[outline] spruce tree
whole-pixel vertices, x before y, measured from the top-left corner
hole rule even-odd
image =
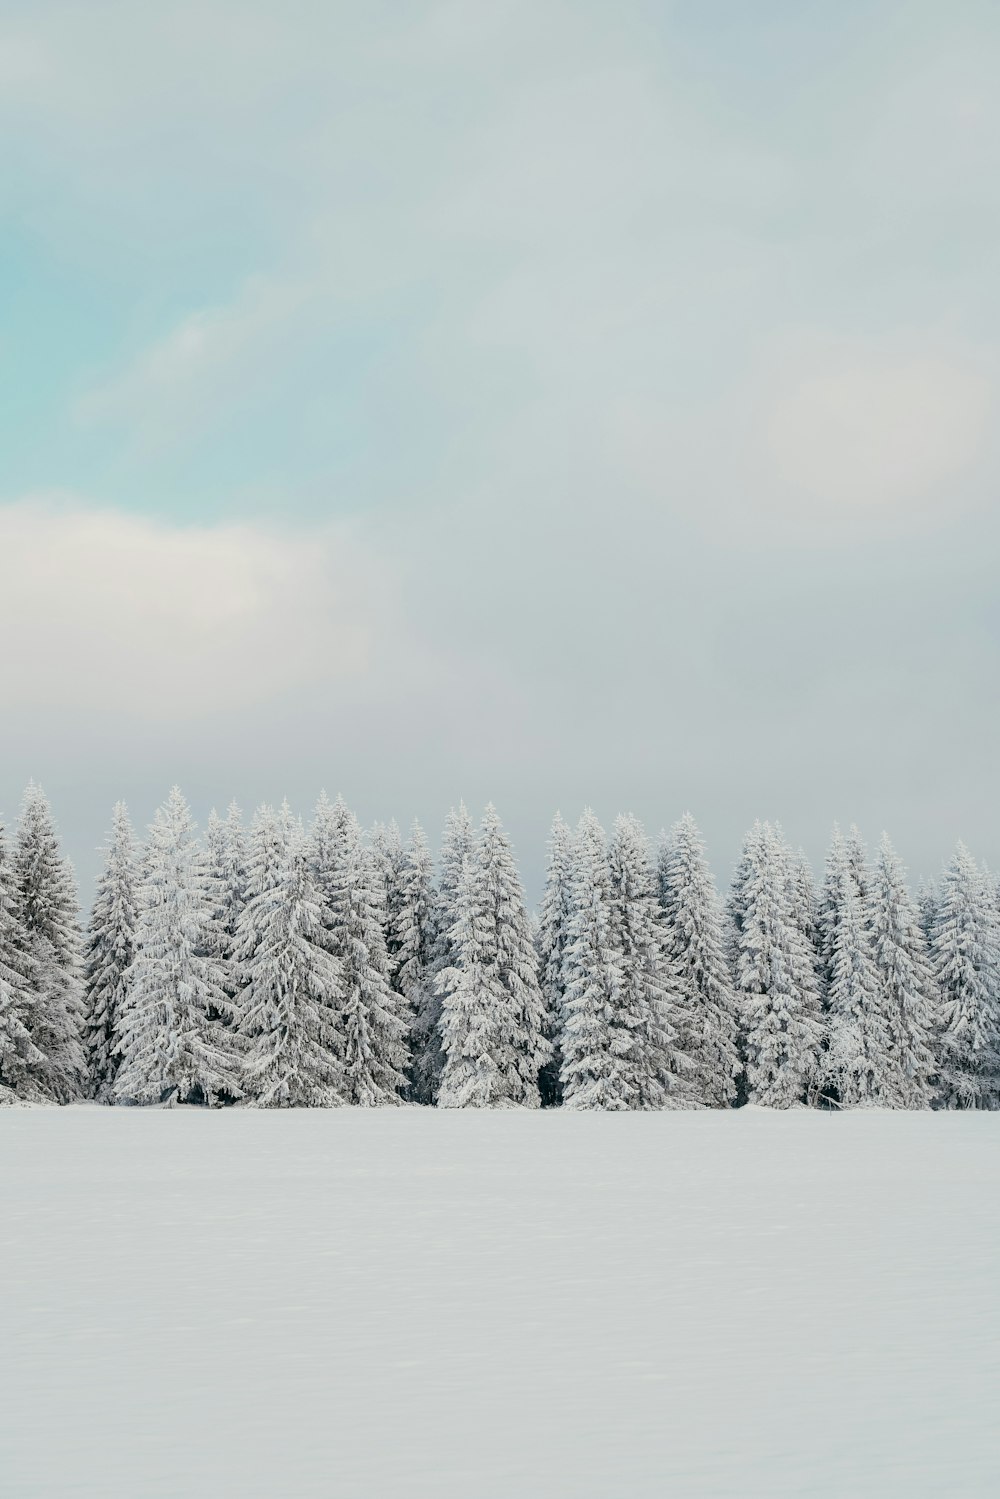
[[[779,829],[758,822],[746,837],[738,871],[740,887],[733,904],[740,914],[736,947],[737,1000],[741,1008],[745,1050],[747,1099],[750,1103],[775,1108],[793,1107],[811,1100],[815,1092],[821,1036],[819,991],[811,952],[795,918],[789,871],[789,852]]]
[[[8,850],[4,828],[0,824],[0,1104],[41,1101],[44,1097],[40,1081],[45,1065],[45,1057],[32,1042],[27,1023],[33,1008],[34,998],[26,936],[19,921],[17,892],[12,861]]]
[[[627,1110],[643,1107],[643,1044],[633,1016],[622,1008],[623,962],[615,937],[611,876],[604,833],[594,813],[588,807],[582,815],[574,839],[569,940],[564,957],[565,988],[561,1078],[564,1105],[568,1108]]]
[[[835,823],[827,859],[817,918],[817,945],[820,963],[820,974],[825,991],[833,981],[834,956],[837,946],[838,930],[848,891],[863,906],[866,890],[866,858],[858,830],[853,825],[847,839]]]
[[[418,1049],[414,1062],[416,1096],[429,1104],[437,1101],[445,1060],[441,1027],[441,1014],[448,981],[443,975],[457,971],[457,954],[452,943],[452,934],[459,919],[459,889],[475,844],[475,831],[464,801],[450,810],[445,821],[440,852],[440,871],[433,918],[434,934],[427,982],[423,987],[421,1001],[414,1023],[415,1038]]]
[[[964,844],[960,843],[941,883],[932,936],[932,960],[942,996],[942,1030],[940,1042],[940,1101],[947,1108],[995,1109],[1000,1106],[1000,933],[993,889]]]
[[[49,804],[41,788],[32,782],[25,793],[14,854],[17,916],[24,938],[32,1000],[25,1022],[33,1043],[43,1058],[36,1075],[44,1097],[63,1103],[80,1098],[86,1082],[86,1061],[82,1038],[84,1015],[83,943],[75,878],[69,861],[62,856]]]
[[[99,1102],[110,1102],[121,1058],[116,1050],[120,1036],[120,1018],[125,1001],[128,976],[135,952],[139,871],[133,831],[125,804],[119,800],[113,810],[111,831],[106,843],[103,872],[99,878],[89,928],[86,965],[87,979],[87,1003],[84,1037],[88,1063],[90,1095]]]
[[[565,1019],[565,954],[570,940],[571,902],[571,885],[573,862],[573,835],[568,825],[557,811],[552,823],[548,851],[548,864],[537,934],[540,985],[545,1009],[545,1035],[552,1048],[552,1057],[543,1069],[539,1080],[542,1106],[556,1106],[561,1100],[560,1074],[562,1065],[561,1034]]]
[[[916,905],[922,930],[929,948],[931,941],[938,900],[938,891],[935,883],[921,877],[916,894]]]
[[[426,837],[419,822],[414,821],[408,846],[404,851],[399,877],[399,901],[395,919],[396,953],[396,987],[403,997],[410,1026],[410,1096],[421,1105],[433,1103],[443,1057],[440,1051],[440,1036],[436,1024],[438,1011],[431,978],[436,932],[436,895],[433,876],[433,865]]]
[[[331,1107],[347,1101],[340,1025],[342,994],[340,965],[333,954],[302,836],[285,809],[263,807],[255,814],[250,835],[245,899],[238,922],[235,944],[236,966],[244,982],[238,1003],[240,1033],[245,1047],[244,1086],[250,1102],[257,1107]]]
[[[240,809],[235,802],[231,802],[224,821],[213,809],[207,821],[204,849],[200,850],[199,865],[201,885],[207,908],[204,955],[215,962],[226,1004],[220,1009],[213,1006],[208,1013],[209,1032],[215,1045],[230,1056],[231,1068],[238,1074],[242,1066],[239,1015],[239,998],[245,983],[237,951],[237,936],[241,915],[246,902],[249,876],[247,838]],[[286,802],[282,808],[282,816],[290,826],[291,815]]]
[[[214,955],[218,940],[212,929],[212,913],[202,881],[193,821],[187,803],[176,786],[150,826],[140,887],[134,958],[128,972],[124,1002],[119,1014],[121,1064],[113,1086],[114,1101],[135,1104],[216,1103],[241,1096],[238,1071],[228,1044],[220,1042],[212,1015],[235,1018],[223,986],[224,976]]]
[[[678,976],[686,1016],[685,1043],[693,1065],[692,1090],[696,1101],[711,1107],[729,1107],[736,1101],[740,1066],[736,997],[726,953],[726,941],[720,904],[698,827],[690,813],[685,815],[662,841],[658,862],[659,894],[663,917],[665,950]]]
[[[206,825],[204,854],[202,862],[204,882],[218,944],[217,956],[226,975],[224,987],[232,1000],[241,988],[240,974],[232,970],[238,926],[247,897],[249,874],[249,854],[247,837],[240,808],[234,801],[230,803],[225,820],[214,811],[210,812]]]
[[[634,1090],[635,1108],[688,1107],[696,1100],[697,1082],[693,1065],[684,1047],[683,1033],[691,1020],[679,976],[666,952],[656,879],[643,827],[634,816],[618,816],[608,850],[612,944],[619,957],[619,1023],[629,1029],[634,1045],[630,1055],[635,1069],[629,1084]]]
[[[401,993],[397,981],[400,941],[399,930],[404,860],[405,856],[400,831],[396,821],[375,823],[371,833],[370,851],[377,878],[377,890],[381,903],[381,915],[391,980],[394,988]]]
[[[874,961],[890,1031],[890,1045],[882,1066],[881,1099],[885,1106],[897,1108],[929,1108],[934,1096],[935,1058],[940,1011],[940,1000],[917,907],[907,888],[905,871],[887,836],[883,836],[870,882],[867,902]]]
[[[383,927],[380,879],[356,819],[340,798],[332,807],[322,799],[310,834],[309,859],[319,888],[324,922],[341,971],[341,1027],[347,1102],[364,1106],[399,1104],[407,1065],[406,1027],[398,997],[392,989]]]
[[[790,883],[794,920],[815,955],[815,965],[819,973],[819,905],[812,870],[804,851],[800,848],[790,859]]]
[[[545,1013],[537,974],[537,964],[522,889],[510,847],[495,808],[490,804],[484,815],[480,832],[458,890],[458,919],[449,935],[456,958],[455,969],[445,970],[437,977],[442,993],[441,1031],[445,1056],[438,1102],[441,1107],[539,1107],[538,1077],[551,1051],[544,1034]]]
[[[842,891],[833,940],[830,983],[827,998],[828,1045],[823,1068],[831,1095],[842,1107],[888,1104],[888,1072],[894,1038],[885,994],[875,965],[872,938],[865,904],[853,880],[847,880]]]

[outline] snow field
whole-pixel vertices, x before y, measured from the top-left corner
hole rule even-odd
[[[0,1262],[4,1299],[0,1394],[0,1472],[5,1496],[323,1495],[455,1499],[617,1499],[621,1496],[994,1496],[1000,1489],[1000,1263],[1000,1115],[977,1113],[758,1111],[595,1113],[413,1109],[294,1111],[110,1109],[9,1109],[0,1114]]]

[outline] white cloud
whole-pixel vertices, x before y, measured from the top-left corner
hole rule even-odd
[[[944,500],[943,485],[969,468],[981,453],[992,403],[992,391],[984,372],[956,358],[926,354],[899,357],[878,350],[853,349],[788,376],[770,400],[760,437],[781,489],[775,492],[779,505],[845,517],[855,515],[871,520],[936,495]]]
[[[168,721],[265,702],[312,684],[318,692],[335,682],[361,678],[377,667],[383,632],[390,617],[386,570],[349,526],[328,526],[310,532],[274,531],[250,524],[174,525],[100,509],[60,497],[34,497],[0,507],[0,637],[9,642],[4,654],[4,707],[8,713],[58,704],[62,714],[76,710]]]
[[[309,283],[280,283],[252,277],[229,305],[195,311],[114,377],[87,390],[76,404],[76,416],[86,425],[109,420],[129,424],[138,444],[148,450],[172,442],[180,432],[187,436],[201,429],[256,382],[268,379],[280,345],[294,339],[298,325],[297,316],[311,296]]]

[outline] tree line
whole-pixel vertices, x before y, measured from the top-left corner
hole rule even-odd
[[[12,843],[0,827],[0,1102],[288,1106],[391,1105],[629,1109],[767,1106],[1000,1108],[1000,896],[996,883],[961,843],[938,884],[913,893],[887,836],[871,860],[857,830],[834,834],[821,885],[775,823],[756,822],[745,838],[727,901],[720,901],[697,826],[686,814],[652,851],[638,819],[621,815],[608,836],[589,809],[573,831],[557,814],[551,833],[545,890],[538,916],[529,915],[511,845],[492,805],[476,829],[462,804],[446,820],[437,868],[418,822],[404,842],[395,823],[364,830],[342,799],[321,798],[308,825],[285,805],[259,808],[247,828],[237,807],[210,816],[201,839],[181,791],[173,789],[139,846],[123,804],[116,805],[89,923],[81,925],[75,881],[42,789],[29,785]]]

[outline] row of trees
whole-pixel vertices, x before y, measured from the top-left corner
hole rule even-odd
[[[30,786],[12,849],[0,831],[0,1101],[69,1101],[89,1096],[106,1103],[246,1103],[261,1106],[383,1105],[409,1101],[446,1107],[553,1106],[606,1109],[761,1106],[1000,1107],[1000,900],[996,884],[961,844],[939,886],[913,898],[888,838],[870,862],[858,832],[834,835],[821,888],[775,824],[757,823],[747,835],[726,906],[719,901],[696,824],[686,815],[662,840],[655,860],[637,819],[618,817],[609,839],[590,810],[573,832],[558,815],[553,823],[545,891],[538,919],[529,917],[510,844],[492,806],[476,831],[463,805],[447,818],[437,873],[419,823],[404,846],[394,823],[365,833],[343,801],[322,798],[308,827],[285,806],[259,809],[247,830],[237,809],[210,818],[201,841],[182,793],[173,790],[138,847],[124,805],[117,805],[88,931],[81,931],[74,879],[40,788]]]

